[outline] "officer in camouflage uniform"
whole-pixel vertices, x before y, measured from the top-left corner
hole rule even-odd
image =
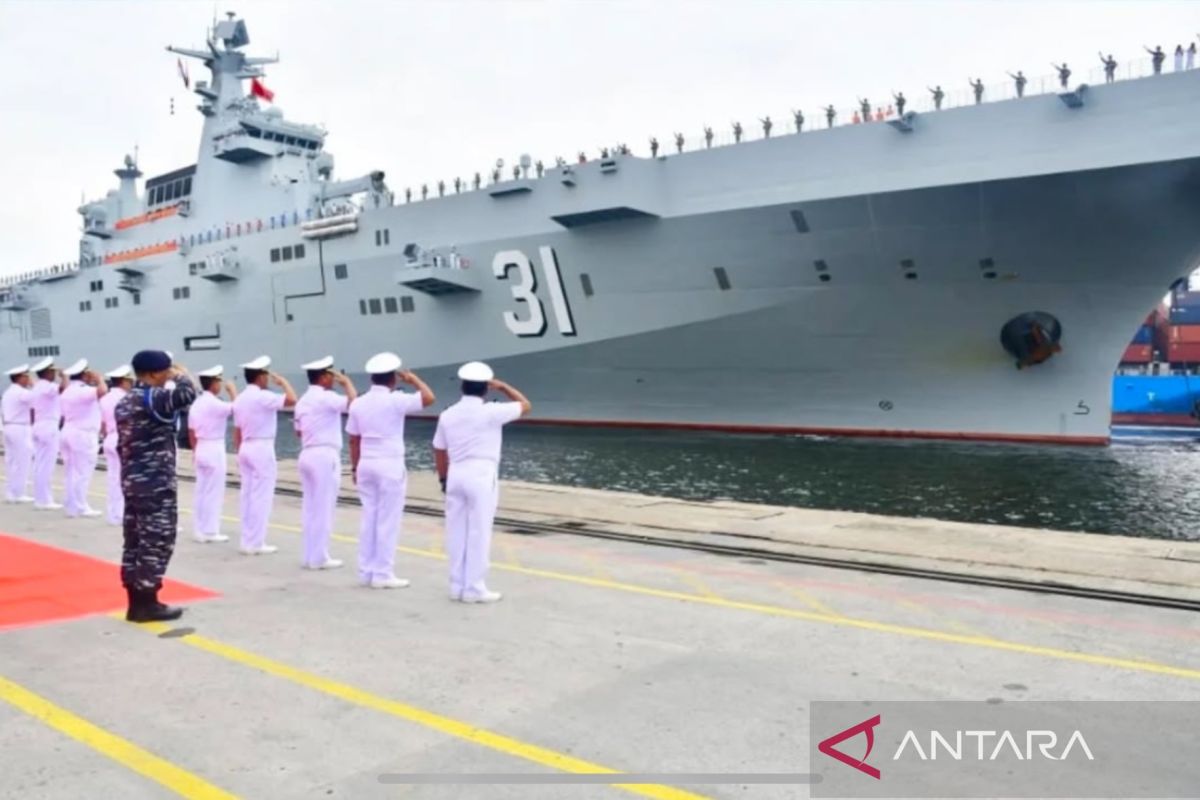
[[[184,610],[159,603],[157,595],[174,548],[177,530],[177,505],[175,415],[190,406],[197,396],[194,382],[182,367],[173,364],[170,355],[161,351],[141,351],[134,356],[131,365],[136,375],[136,384],[116,407],[115,414],[125,507],[123,520],[124,536],[121,575],[129,600],[126,618],[131,623],[178,619]],[[163,385],[174,380],[174,387],[168,390]]]

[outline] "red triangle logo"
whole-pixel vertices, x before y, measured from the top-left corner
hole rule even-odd
[[[877,715],[871,718],[844,730],[822,741],[818,745],[819,751],[878,780],[881,778],[881,771],[867,764],[866,760],[870,755],[874,742],[874,728],[880,724],[881,716]],[[839,750],[835,749],[836,745],[856,736],[861,733],[866,735],[866,751],[861,759],[854,758]]]

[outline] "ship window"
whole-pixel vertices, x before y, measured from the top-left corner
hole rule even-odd
[[[294,137],[288,136],[285,141],[287,145],[296,145],[296,140]]]
[[[580,278],[582,289],[585,296],[589,297],[593,296],[594,292],[592,283],[590,277],[587,273],[581,273]]]
[[[384,245],[390,245],[390,229],[383,229],[383,241]]]
[[[823,273],[828,271],[828,266],[826,261],[819,259],[813,262],[814,269],[819,273]]]
[[[731,284],[726,270],[722,267],[718,267],[713,269],[714,274],[718,285],[721,290],[727,290],[731,288]]]
[[[140,293],[134,292],[136,293],[132,293],[132,301],[133,305],[140,305]]]
[[[79,311],[84,312],[90,310],[90,301],[81,301],[79,305]]]
[[[177,300],[184,299],[188,299],[190,296],[190,287],[177,287],[173,289],[173,299]]]
[[[798,233],[808,233],[810,229],[805,216],[803,212],[799,210],[792,210],[790,214],[793,224]]]
[[[281,256],[282,260],[291,260],[293,257],[293,250],[292,246],[284,246],[281,250]]]
[[[176,187],[174,183],[170,183],[165,186],[165,194],[164,199],[168,201],[172,200],[176,197],[175,190]]]
[[[379,230],[375,230],[375,244],[377,247],[382,245],[382,232]]]
[[[384,300],[384,309],[386,313],[393,314],[398,313],[398,305],[395,297],[386,297]]]
[[[197,263],[189,263],[188,267],[189,269],[189,275],[193,276],[197,274]]]
[[[831,276],[827,273],[821,273],[819,276],[819,280],[823,282],[828,282],[831,280]]]
[[[299,259],[304,258],[305,254],[305,248],[303,244],[297,244],[294,248],[294,258]]]
[[[380,300],[375,298],[369,300],[369,307],[371,315],[377,315],[382,313],[382,308]]]
[[[359,300],[360,314],[363,315],[367,315],[367,304],[366,300]]]
[[[190,195],[192,186],[192,177],[188,177],[183,180],[183,195]]]
[[[334,264],[334,275],[335,279],[342,280],[346,279],[348,276],[348,268],[346,264]]]
[[[406,313],[410,313],[414,311],[414,299],[410,296],[402,296],[400,299],[402,312]]]
[[[270,261],[273,263],[280,261],[280,252],[279,248],[272,248],[270,251]]]

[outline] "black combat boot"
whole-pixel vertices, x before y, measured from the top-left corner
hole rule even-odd
[[[156,590],[134,590],[129,590],[131,596],[129,609],[125,620],[137,623],[159,621],[167,621],[177,619],[182,615],[183,609],[170,607],[158,602]]]
[[[158,601],[158,588],[157,588],[149,593],[150,600],[149,604],[153,611],[156,620],[164,621],[177,619],[181,617],[184,612],[183,608],[169,606]]]

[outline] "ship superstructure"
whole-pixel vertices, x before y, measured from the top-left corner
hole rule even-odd
[[[1095,443],[1107,442],[1112,371],[1132,331],[1170,283],[1200,260],[1200,121],[1195,117],[1200,71],[1184,72],[790,135],[647,158],[621,153],[531,173],[529,160],[479,186],[412,202],[397,199],[380,172],[337,181],[323,128],[292,122],[245,90],[275,59],[248,57],[246,23],[231,17],[216,24],[204,49],[168,48],[209,68],[211,79],[194,85],[204,126],[195,163],[146,180],[132,158],[116,170],[118,189],[80,207],[83,227],[78,262],[16,277],[0,288],[0,359],[14,363],[46,354],[116,365],[141,346],[169,347],[191,365],[234,364],[266,351],[287,371],[326,352],[353,368],[381,349],[394,349],[451,397],[455,367],[482,358],[535,399],[537,421],[565,423]]]

